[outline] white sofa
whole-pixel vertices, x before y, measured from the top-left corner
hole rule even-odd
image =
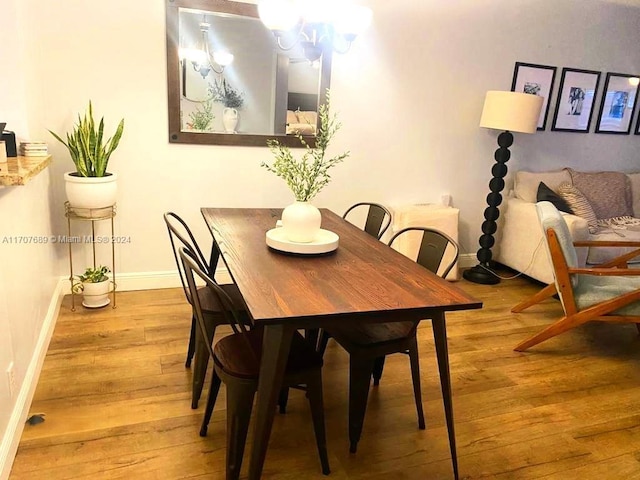
[[[316,135],[317,117],[317,112],[313,111],[288,110],[287,114],[286,135],[295,135],[299,134],[304,135]]]
[[[574,241],[593,240],[617,240],[640,241],[640,225],[633,225],[637,222],[627,220],[631,225],[623,226],[605,227],[603,220],[613,217],[632,215],[640,219],[640,173],[622,174],[615,172],[580,172],[568,169],[549,172],[516,172],[507,179],[506,195],[501,206],[495,245],[493,249],[493,260],[535,279],[548,284],[553,282],[552,268],[543,241],[543,233],[538,222],[535,207],[540,181],[556,193],[562,183],[569,183],[576,187],[580,186],[582,192],[597,215],[599,227],[589,224],[586,218],[571,214],[565,213],[564,216]],[[578,252],[580,264],[598,264],[620,254],[627,249],[609,248],[579,248]]]

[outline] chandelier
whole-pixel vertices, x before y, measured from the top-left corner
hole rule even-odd
[[[355,39],[371,22],[372,11],[368,8],[350,3],[346,0],[263,0],[257,5],[260,17],[265,26],[271,30],[275,37],[278,45],[282,50],[290,50],[298,44],[302,47],[306,59],[313,62],[319,59],[324,52],[331,49],[339,53],[346,53]]]
[[[200,32],[200,41],[196,48],[180,48],[180,59],[191,61],[194,70],[200,73],[203,79],[213,70],[216,74],[222,74],[225,67],[232,63],[234,58],[233,54],[226,51],[210,51],[208,35],[209,35],[210,24],[206,22],[206,18],[199,24]]]

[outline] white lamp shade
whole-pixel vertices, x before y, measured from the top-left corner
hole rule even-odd
[[[224,51],[218,51],[213,53],[213,58],[215,62],[219,65],[224,67],[229,65],[233,62],[234,58],[234,55],[228,52]]]
[[[350,5],[348,4],[343,7],[334,22],[335,29],[340,33],[346,35],[351,35],[354,37],[358,35],[363,31],[371,24],[372,16],[372,12],[369,8],[358,5]]]
[[[278,31],[287,31],[293,28],[300,20],[300,14],[296,4],[288,0],[262,0],[258,5],[258,11],[260,19],[268,29]]]
[[[206,59],[206,53],[202,50],[195,48],[179,48],[179,58],[189,60],[196,63],[201,64],[205,63]]]
[[[496,129],[500,130],[524,133],[536,133],[538,121],[543,102],[543,97],[531,94],[507,91],[488,91],[486,95],[480,123],[481,127]]]

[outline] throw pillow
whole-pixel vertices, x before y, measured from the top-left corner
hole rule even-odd
[[[597,230],[597,217],[592,207],[588,201],[578,188],[568,183],[564,183],[559,186],[558,191],[559,195],[566,201],[574,213],[574,214],[587,220],[590,233],[595,233]]]
[[[537,190],[540,182],[543,182],[553,190],[557,191],[559,185],[566,182],[571,183],[571,175],[564,169],[559,171],[539,172],[518,171],[515,175],[514,186],[514,193],[516,197],[531,203],[536,203],[536,198]]]
[[[632,173],[627,175],[630,180],[632,196],[632,202],[634,217],[640,218],[640,173]]]
[[[536,198],[538,202],[543,201],[549,201],[560,211],[572,214],[574,213],[566,201],[559,195],[547,186],[544,182],[540,182],[538,187],[537,196]]]
[[[633,216],[633,210],[631,188],[631,184],[628,176],[621,172],[606,171],[604,172],[580,172],[572,169],[568,169],[571,175],[573,185],[579,189],[591,205],[598,219],[605,219],[623,216]]]

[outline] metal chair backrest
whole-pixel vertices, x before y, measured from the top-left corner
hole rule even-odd
[[[217,261],[212,251],[213,262],[208,262],[200,249],[194,236],[185,221],[176,214],[172,212],[168,212],[163,215],[168,231],[174,257],[177,266],[184,292],[188,302],[192,303],[191,296],[186,281],[183,265],[178,256],[178,248],[183,247],[191,252],[193,260],[197,262],[200,269],[204,271],[213,278]]]
[[[459,254],[459,248],[456,242],[445,233],[435,229],[424,227],[407,227],[394,234],[387,245],[391,246],[396,239],[402,235],[408,234],[411,232],[422,232],[422,236],[416,262],[436,274],[441,270],[440,277],[445,278],[457,261]],[[452,252],[448,258],[448,263],[443,264],[441,268],[447,250]]]
[[[213,338],[204,319],[203,311],[197,291],[196,279],[194,273],[203,281],[206,287],[210,290],[212,297],[218,304],[220,312],[236,334],[243,334],[248,332],[248,327],[246,322],[242,322],[239,314],[232,300],[226,292],[200,267],[199,262],[195,255],[188,249],[183,247],[179,247],[178,254],[182,263],[188,289],[193,300],[192,304],[199,327],[204,338]],[[205,342],[212,358],[213,358],[213,350],[212,346],[209,342]]]
[[[345,212],[342,218],[346,220],[348,215],[360,207],[368,207],[368,211],[364,228],[365,232],[379,240],[384,234],[391,224],[392,216],[391,212],[384,206],[376,203],[362,202],[353,205]]]

